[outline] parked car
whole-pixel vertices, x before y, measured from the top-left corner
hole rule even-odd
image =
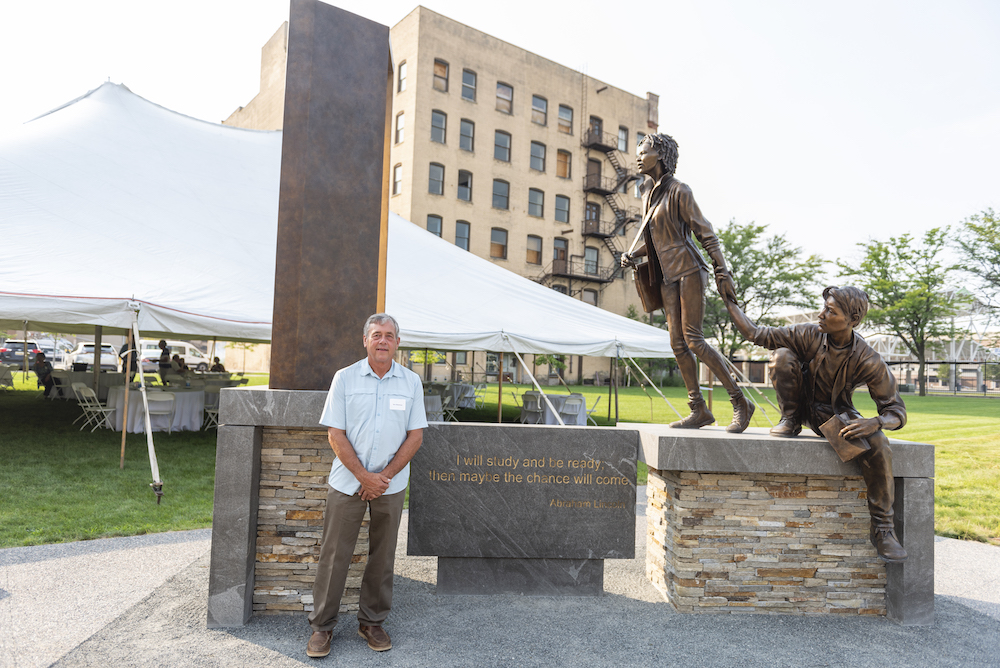
[[[65,358],[66,368],[72,370],[83,370],[86,364],[85,370],[93,370],[95,344],[91,342],[80,342]],[[118,371],[119,358],[115,349],[111,344],[101,344],[100,370],[113,372]]]
[[[34,363],[34,356],[43,351],[35,340],[21,340],[9,339],[0,348],[0,363],[8,365],[13,365],[22,366],[24,357],[25,348],[25,344],[27,344],[28,359],[29,367]]]
[[[209,369],[211,363],[208,357],[192,344],[184,341],[167,340],[167,345],[170,349],[171,357],[176,354],[182,358],[191,370],[204,371]],[[161,352],[157,341],[142,340],[140,348],[140,361],[144,373],[154,373],[159,371],[159,359]]]

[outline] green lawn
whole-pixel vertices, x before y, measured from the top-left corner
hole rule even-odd
[[[149,486],[150,474],[145,439],[142,434],[128,434],[125,470],[118,470],[121,434],[104,430],[80,432],[71,422],[80,413],[74,402],[40,400],[32,374],[25,383],[18,373],[15,392],[0,392],[0,507],[0,547],[6,547],[206,527],[211,525],[215,456],[215,432],[156,433],[155,442],[165,495],[159,506]],[[1000,400],[980,397],[906,397],[910,423],[892,436],[936,444],[936,532],[942,535],[1000,543]],[[651,400],[640,388],[620,388],[618,406],[622,422],[670,422],[678,417],[654,392]],[[497,385],[489,388],[485,409],[460,411],[459,417],[467,421],[497,421]],[[608,388],[574,387],[586,396],[589,407],[601,396],[595,416],[600,424],[608,424]],[[504,422],[514,422],[520,414],[510,391],[520,395],[528,386],[503,385]],[[733,414],[724,390],[715,388],[713,409],[719,424],[728,424]],[[663,392],[680,412],[686,410],[684,388],[665,388]],[[859,392],[856,403],[863,414],[872,415],[875,409],[867,395]],[[771,424],[758,412],[752,425],[766,428]],[[266,385],[267,376],[251,376],[250,385]],[[640,464],[640,483],[645,483],[646,469]],[[760,399],[773,420],[775,411]],[[774,402],[773,391],[763,393]]]

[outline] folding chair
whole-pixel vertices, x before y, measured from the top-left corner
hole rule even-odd
[[[168,433],[172,433],[172,424],[175,411],[175,398],[173,394],[169,392],[157,391],[146,391],[146,400],[149,405],[148,413],[151,417],[155,415],[168,415]],[[145,409],[140,406],[140,411]]]
[[[480,383],[475,385],[474,394],[474,407],[478,409],[485,407],[485,402],[487,386],[486,383]]]
[[[593,407],[587,409],[587,419],[595,425],[593,426],[598,426],[596,422],[592,417],[592,413],[596,410],[599,403],[600,403],[601,395],[599,395],[595,401]]]
[[[539,392],[533,391],[528,391],[522,394],[521,422],[527,424],[539,424],[545,422],[544,413],[544,409],[541,404],[541,396]]]
[[[110,414],[115,412],[115,408],[110,408],[102,404],[94,390],[81,383],[82,387],[78,389],[78,395],[81,399],[81,404],[85,406],[84,410],[89,414],[85,425],[80,430],[92,424],[92,432],[100,427],[114,430],[109,419]]]
[[[448,392],[442,400],[442,409],[445,421],[460,422],[455,415],[459,407],[455,400],[455,394],[452,392]]]
[[[203,428],[207,430],[211,428],[218,428],[219,403],[220,395],[220,387],[213,385],[206,385],[204,389],[205,393],[205,398]]]
[[[14,390],[13,377],[10,368],[5,365],[0,365],[0,389],[8,390]]]
[[[579,418],[581,410],[586,410],[586,405],[582,395],[572,394],[565,400],[563,405],[559,410],[560,416],[567,425],[571,424],[575,425],[579,424]],[[586,424],[586,418],[583,423]]]
[[[82,412],[80,416],[75,419],[72,424],[75,424],[82,419],[85,419],[84,426],[90,425],[91,417],[91,412],[89,409],[89,400],[81,395],[81,389],[89,389],[83,382],[73,382],[71,385],[71,389],[75,397]]]

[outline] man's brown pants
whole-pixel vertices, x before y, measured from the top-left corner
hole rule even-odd
[[[358,495],[349,496],[331,488],[328,494],[324,525],[324,531],[318,571],[313,588],[314,609],[307,619],[314,631],[330,631],[336,626],[340,605],[355,547],[366,509],[370,508],[369,543],[369,555],[362,582],[358,618],[360,625],[381,625],[390,611],[392,600],[394,560],[399,526],[405,497],[405,491],[390,495],[384,495],[366,502]]]

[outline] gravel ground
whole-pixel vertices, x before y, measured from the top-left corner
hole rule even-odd
[[[622,665],[693,666],[1000,666],[1000,547],[947,539],[936,540],[936,623],[931,627],[903,627],[884,619],[814,618],[753,615],[682,615],[675,612],[643,576],[645,520],[638,508],[636,559],[605,561],[605,594],[599,598],[496,596],[439,597],[435,593],[436,559],[405,556],[405,517],[399,544],[394,609],[386,625],[395,647],[387,653],[373,653],[356,633],[356,623],[348,615],[335,630],[330,657],[318,660],[306,658],[304,649],[310,630],[303,616],[254,617],[243,629],[207,630],[205,626],[209,561],[207,532],[192,532],[0,551],[0,598],[0,666],[290,666],[313,665],[392,666],[618,666]],[[7,574],[21,568],[41,569],[53,561],[51,577],[71,593],[60,610],[50,611],[40,605],[18,607],[15,603],[29,593]],[[146,597],[118,589],[129,576],[129,570],[149,580]],[[17,627],[35,630],[10,636],[12,617],[25,616]],[[44,652],[59,637],[72,646]],[[95,571],[99,563],[117,572]],[[46,550],[56,551],[44,560]]]

